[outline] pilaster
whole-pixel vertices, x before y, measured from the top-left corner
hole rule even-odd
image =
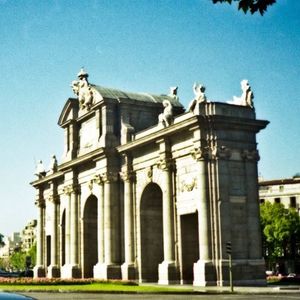
[[[172,160],[169,142],[166,140],[161,140],[160,143],[160,158],[157,163],[157,167],[162,171],[163,175],[163,181],[162,185],[163,193],[163,239],[164,261],[160,264],[158,269],[159,277],[158,284],[170,284],[179,282],[179,273],[178,266],[175,260],[175,252],[174,229],[174,213],[173,192],[172,173],[174,169],[174,165]]]
[[[45,251],[44,253],[45,245],[45,210],[46,206],[45,205],[45,201],[43,195],[43,191],[44,190],[40,189],[38,191],[38,195],[35,203],[39,210],[38,228],[37,233],[37,252],[36,265],[34,268],[34,277],[36,278],[45,277],[46,273],[45,268]]]
[[[134,255],[135,251],[134,246],[134,218],[133,195],[133,183],[135,180],[135,174],[132,170],[132,163],[130,157],[127,156],[123,158],[125,159],[125,163],[120,174],[121,178],[124,183],[124,238],[125,262],[121,265],[122,277],[123,280],[132,280],[136,278],[136,268]]]

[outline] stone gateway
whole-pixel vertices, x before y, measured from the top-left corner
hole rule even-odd
[[[255,134],[266,127],[267,121],[256,119],[253,103],[241,105],[207,101],[203,88],[201,94],[203,101],[193,100],[193,108],[185,113],[177,95],[177,87],[168,95],[157,96],[144,93],[130,93],[89,84],[87,72],[81,70],[76,81],[71,82],[76,98],[68,98],[57,123],[64,131],[64,151],[61,161],[57,162],[56,157],[52,156],[49,170],[45,170],[41,162],[36,171],[37,179],[31,183],[36,190],[35,202],[39,211],[37,243],[37,263],[34,269],[34,277],[88,278],[136,280],[140,282],[157,282],[161,284],[190,283],[201,286],[212,285],[228,285],[229,279],[226,243],[231,241],[232,251],[234,284],[265,285],[265,266],[262,256],[259,213],[257,163],[259,158]]]

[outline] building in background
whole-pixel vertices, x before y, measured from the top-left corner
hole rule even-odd
[[[29,221],[27,225],[24,228],[21,233],[22,246],[22,250],[25,252],[28,252],[36,242],[36,234],[37,224],[37,220],[33,219],[34,220]]]
[[[281,203],[287,208],[295,208],[300,213],[300,174],[297,174],[291,178],[287,178],[271,180],[259,180],[259,199],[260,203],[264,203],[264,202],[268,201],[272,203]]]

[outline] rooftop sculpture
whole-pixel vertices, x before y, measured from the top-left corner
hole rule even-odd
[[[193,86],[193,90],[195,95],[195,97],[190,103],[188,107],[188,111],[193,112],[194,112],[195,108],[196,108],[197,104],[202,103],[208,102],[205,94],[205,89],[207,88],[201,84],[195,82]]]
[[[81,109],[87,108],[89,110],[93,102],[93,92],[90,85],[88,81],[88,76],[89,76],[87,72],[86,73],[82,67],[81,69],[77,76],[79,80],[76,80],[72,82],[71,86],[75,95],[78,96],[79,104]]]
[[[250,86],[248,80],[245,79],[241,81],[241,83],[242,95],[239,97],[234,96],[232,101],[227,101],[228,104],[238,105],[247,106],[251,108],[254,108],[253,101],[254,96]]]

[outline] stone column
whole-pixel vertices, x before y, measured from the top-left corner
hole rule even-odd
[[[43,191],[39,189],[39,193],[38,198],[35,203],[38,206],[39,210],[39,215],[37,233],[37,250],[36,265],[34,268],[34,277],[37,278],[41,277],[45,277],[45,227],[45,201],[43,197]]]
[[[133,197],[132,184],[134,178],[133,173],[127,170],[127,171],[122,172],[121,176],[124,182],[124,230],[125,262],[121,265],[122,275],[122,280],[132,280],[136,278],[136,267],[134,261],[135,261],[134,252],[134,220],[133,201]]]
[[[172,176],[173,166],[171,158],[169,156],[168,145],[163,142],[160,146],[161,150],[162,150],[160,159],[158,163],[158,167],[162,172],[163,183],[162,181],[163,195],[163,237],[164,260],[159,266],[159,284],[164,284],[179,283],[179,276],[178,267],[175,260],[175,251],[174,228],[174,220],[173,195]]]
[[[80,193],[80,187],[77,185],[70,185],[65,188],[65,192],[69,195],[70,206],[69,213],[66,214],[66,224],[67,222],[66,234],[67,238],[69,232],[70,234],[69,242],[66,241],[66,246],[67,256],[66,263],[62,269],[62,278],[77,278],[81,277],[81,271],[79,265],[79,240],[78,235],[79,235],[78,231],[79,225],[79,214],[78,210]]]
[[[97,223],[98,226],[97,231],[98,256],[98,260],[97,264],[93,267],[94,278],[101,278],[102,274],[102,266],[104,262],[104,192],[103,179],[101,175],[97,175],[94,180],[98,185],[99,190],[97,194],[96,195],[98,200]]]
[[[58,243],[58,231],[59,207],[60,201],[59,196],[54,194],[55,195],[53,195],[49,197],[49,201],[52,202],[53,206],[52,217],[52,226],[51,247],[51,261],[50,266],[49,266],[47,271],[48,271],[47,277],[51,278],[55,278],[60,277],[60,269],[58,263],[58,248],[59,250]]]
[[[120,244],[118,244],[119,238],[119,216],[118,189],[117,180],[118,178],[117,173],[107,173],[103,175],[104,187],[104,217],[103,215],[104,222],[104,262],[102,265],[98,265],[98,275],[97,273],[99,279],[121,279],[121,269],[119,264],[117,263],[119,259]]]
[[[191,153],[198,166],[198,172],[197,187],[199,192],[198,209],[198,219],[199,253],[199,260],[194,263],[194,285],[204,286],[212,284],[215,280],[215,271],[213,268],[211,253],[211,237],[210,220],[209,201],[207,183],[207,155],[209,154],[200,147],[195,147]]]

